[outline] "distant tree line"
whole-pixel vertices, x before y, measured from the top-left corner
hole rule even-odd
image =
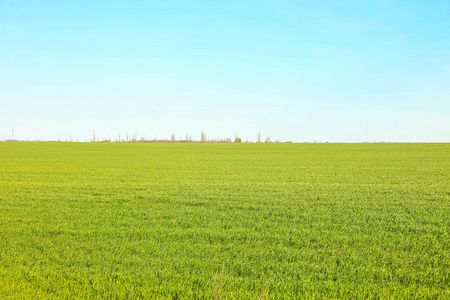
[[[127,133],[123,139],[119,133],[118,138],[114,139],[97,140],[95,131],[92,138],[90,142],[106,142],[125,143],[130,142],[135,143],[139,142],[140,143],[233,143],[243,143],[241,136],[240,138],[237,132],[236,132],[234,140],[230,138],[220,138],[212,139],[208,138],[205,132],[201,130],[200,140],[193,140],[190,134],[186,133],[185,138],[179,137],[177,140],[176,134],[172,133],[170,139],[159,139],[156,137],[153,139],[149,139],[142,137],[139,140],[137,132],[131,135],[131,136]],[[258,131],[257,143],[261,143],[261,135]],[[271,138],[266,136],[265,143],[271,143]],[[245,140],[244,143],[253,143],[253,141]],[[275,143],[280,143],[280,141],[276,139]]]

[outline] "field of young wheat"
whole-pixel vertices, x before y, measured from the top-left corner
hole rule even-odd
[[[257,299],[385,297],[450,298],[450,144],[170,144],[110,143],[35,143],[1,142],[0,147],[0,298],[167,298],[172,299],[195,298],[246,298]]]

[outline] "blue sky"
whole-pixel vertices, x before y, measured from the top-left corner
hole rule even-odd
[[[202,130],[211,138],[233,137],[237,131],[243,139],[256,140],[258,134],[285,141],[359,142],[368,141],[450,142],[450,1],[268,1],[40,1],[0,0],[0,139],[11,139],[11,128],[15,128],[15,137],[23,140],[91,139],[93,131],[101,139],[138,132],[139,138],[169,138],[172,132],[183,137],[188,133],[198,139]]]

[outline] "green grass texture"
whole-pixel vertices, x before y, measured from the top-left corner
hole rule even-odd
[[[1,142],[0,147],[0,299],[339,299],[371,299],[450,298],[450,144],[303,144],[101,143]]]

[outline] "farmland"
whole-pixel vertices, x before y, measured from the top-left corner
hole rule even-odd
[[[166,298],[173,299],[196,298],[344,298],[367,297],[394,298],[450,298],[450,144],[200,144],[80,143],[35,143],[1,142],[0,147],[0,298]]]

